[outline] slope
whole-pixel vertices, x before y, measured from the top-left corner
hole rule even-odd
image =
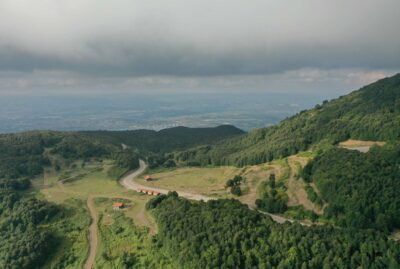
[[[289,118],[274,126],[253,131],[245,135],[234,138],[228,139],[214,146],[207,146],[199,147],[178,153],[174,157],[180,162],[197,162],[202,165],[212,164],[217,165],[236,165],[241,166],[249,164],[256,164],[291,155],[320,143],[335,144],[346,139],[375,140],[398,140],[400,136],[400,73],[392,77],[383,79],[362,88],[347,95],[331,101],[324,101],[322,105],[317,105],[312,109],[301,112]]]

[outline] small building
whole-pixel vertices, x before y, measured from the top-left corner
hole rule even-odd
[[[116,210],[122,209],[124,206],[124,204],[120,202],[117,202],[113,204],[113,209]]]
[[[152,181],[153,180],[151,176],[149,175],[147,175],[143,178],[147,181]]]
[[[139,189],[138,192],[143,193],[148,195],[157,196],[161,195],[162,194],[156,191],[143,189]]]

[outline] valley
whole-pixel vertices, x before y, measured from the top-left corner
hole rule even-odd
[[[140,239],[132,239],[125,243],[134,244],[141,248],[146,246],[152,235],[157,234],[157,226],[153,217],[145,206],[152,196],[138,193],[137,190],[145,188],[167,194],[168,191],[177,191],[180,196],[193,200],[202,200],[230,198],[234,198],[255,209],[255,201],[259,196],[260,184],[265,181],[271,173],[277,174],[278,181],[290,182],[295,180],[299,168],[293,164],[299,160],[305,161],[304,157],[293,156],[289,162],[290,166],[284,165],[286,161],[279,161],[241,168],[229,167],[215,167],[211,168],[189,167],[148,170],[148,166],[141,160],[139,168],[123,177],[119,182],[108,175],[108,171],[113,167],[113,160],[107,160],[87,162],[82,168],[82,161],[77,161],[71,164],[69,169],[58,171],[47,169],[43,176],[33,180],[33,192],[36,197],[65,206],[73,204],[85,212],[86,224],[83,231],[76,230],[75,233],[80,233],[81,240],[73,242],[71,247],[79,260],[64,268],[72,268],[81,262],[85,261],[85,268],[94,268],[101,263],[104,268],[118,262],[110,258],[117,255],[110,243],[115,240],[119,241],[119,236],[108,232],[117,220],[132,226],[134,235],[140,230]],[[225,187],[226,181],[236,175],[244,176],[243,195],[238,197],[231,194]],[[277,222],[293,221],[290,216],[286,217],[281,215],[269,214]],[[115,202],[124,202],[124,208],[115,212],[112,207]],[[147,183],[143,178],[145,173],[150,175],[154,180]],[[105,253],[111,253],[108,261],[103,257]],[[296,200],[292,205],[301,205],[302,201]],[[126,249],[127,256],[133,251]],[[61,257],[52,259],[57,261]],[[124,251],[120,250],[119,254]]]
[[[54,269],[100,268],[330,268],[327,264],[334,264],[338,268],[398,268],[400,255],[397,232],[400,228],[399,188],[400,158],[398,102],[392,102],[400,83],[399,76],[378,82],[351,94],[323,104],[287,119],[275,126],[255,130],[247,133],[233,126],[226,125],[213,128],[193,128],[179,127],[163,130],[59,132],[39,131],[0,135],[0,227],[3,244],[0,248],[0,267],[29,269],[34,268]],[[388,92],[383,105],[370,104],[381,87]],[[374,122],[366,129],[358,123],[370,120]],[[378,127],[378,119],[386,118],[385,128]],[[21,252],[11,251],[17,247]]]
[[[66,206],[75,200],[91,219],[85,228],[86,232],[81,231],[81,236],[86,235],[88,239],[75,242],[71,245],[81,262],[85,261],[84,268],[112,268],[123,263],[121,255],[137,264],[147,265],[152,264],[148,259],[153,256],[167,268],[175,263],[167,257],[160,257],[155,253],[150,241],[152,236],[158,233],[157,225],[152,213],[146,209],[146,203],[155,196],[138,193],[143,189],[151,190],[164,194],[175,190],[179,196],[192,200],[203,201],[232,198],[237,200],[253,209],[257,209],[256,202],[262,194],[262,185],[266,183],[272,174],[276,176],[276,184],[281,184],[287,199],[288,209],[280,214],[271,214],[262,210],[258,212],[269,215],[274,221],[280,224],[296,221],[308,227],[313,223],[324,224],[330,223],[322,216],[327,205],[325,201],[321,204],[312,202],[306,187],[311,187],[319,198],[321,194],[315,183],[306,183],[302,177],[302,170],[315,154],[309,151],[270,162],[257,165],[251,165],[238,168],[232,166],[210,167],[191,167],[157,168],[150,169],[143,160],[139,160],[139,168],[127,174],[117,181],[108,173],[114,164],[114,160],[88,161],[83,165],[83,161],[78,160],[70,164],[70,168],[57,171],[53,169],[46,169],[44,174],[33,181],[35,197]],[[240,175],[243,179],[241,185],[242,193],[239,197],[230,193],[226,186],[227,180]],[[116,211],[113,207],[114,202],[120,202],[124,204],[124,208]],[[120,230],[124,233],[129,233],[129,240],[118,233],[114,234],[113,229]],[[306,211],[315,213],[316,218],[310,220]],[[72,263],[64,268],[74,268],[78,263]],[[144,175],[151,176],[151,181],[144,180]],[[398,235],[394,234],[391,238],[396,239]],[[375,144],[370,141],[364,144]],[[358,141],[357,146],[364,143]],[[137,255],[143,255],[142,259]]]

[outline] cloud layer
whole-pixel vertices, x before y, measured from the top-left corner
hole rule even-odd
[[[45,72],[57,73],[56,80],[62,73],[73,73],[89,77],[123,78],[154,77],[163,76],[176,77],[251,76],[266,76],[306,69],[321,70],[364,70],[368,73],[378,70],[400,70],[400,37],[398,33],[400,2],[396,0],[339,0],[331,1],[309,0],[300,1],[284,0],[262,0],[244,1],[213,0],[194,1],[190,0],[152,1],[124,0],[113,1],[99,0],[73,0],[65,1],[37,0],[0,0],[0,72],[19,72],[24,73]]]

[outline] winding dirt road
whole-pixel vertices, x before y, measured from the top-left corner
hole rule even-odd
[[[136,191],[143,189],[154,191],[164,194],[167,194],[170,190],[145,186],[138,183],[134,180],[136,178],[144,172],[148,167],[146,163],[142,160],[139,161],[140,166],[138,169],[130,173],[129,173],[120,180],[120,184],[126,188]],[[201,201],[208,201],[216,198],[208,197],[203,195],[184,192],[178,191],[178,195],[187,199]],[[262,214],[269,215],[276,223],[294,222],[294,220],[277,215],[268,213],[269,212],[257,211]],[[250,209],[255,210],[255,208],[249,207]]]
[[[93,200],[93,196],[89,195],[87,201],[87,206],[89,210],[92,219],[91,224],[89,227],[89,237],[88,235],[89,242],[89,254],[85,263],[84,268],[85,269],[92,269],[94,264],[97,251],[98,241],[98,229],[97,225],[98,219]]]

